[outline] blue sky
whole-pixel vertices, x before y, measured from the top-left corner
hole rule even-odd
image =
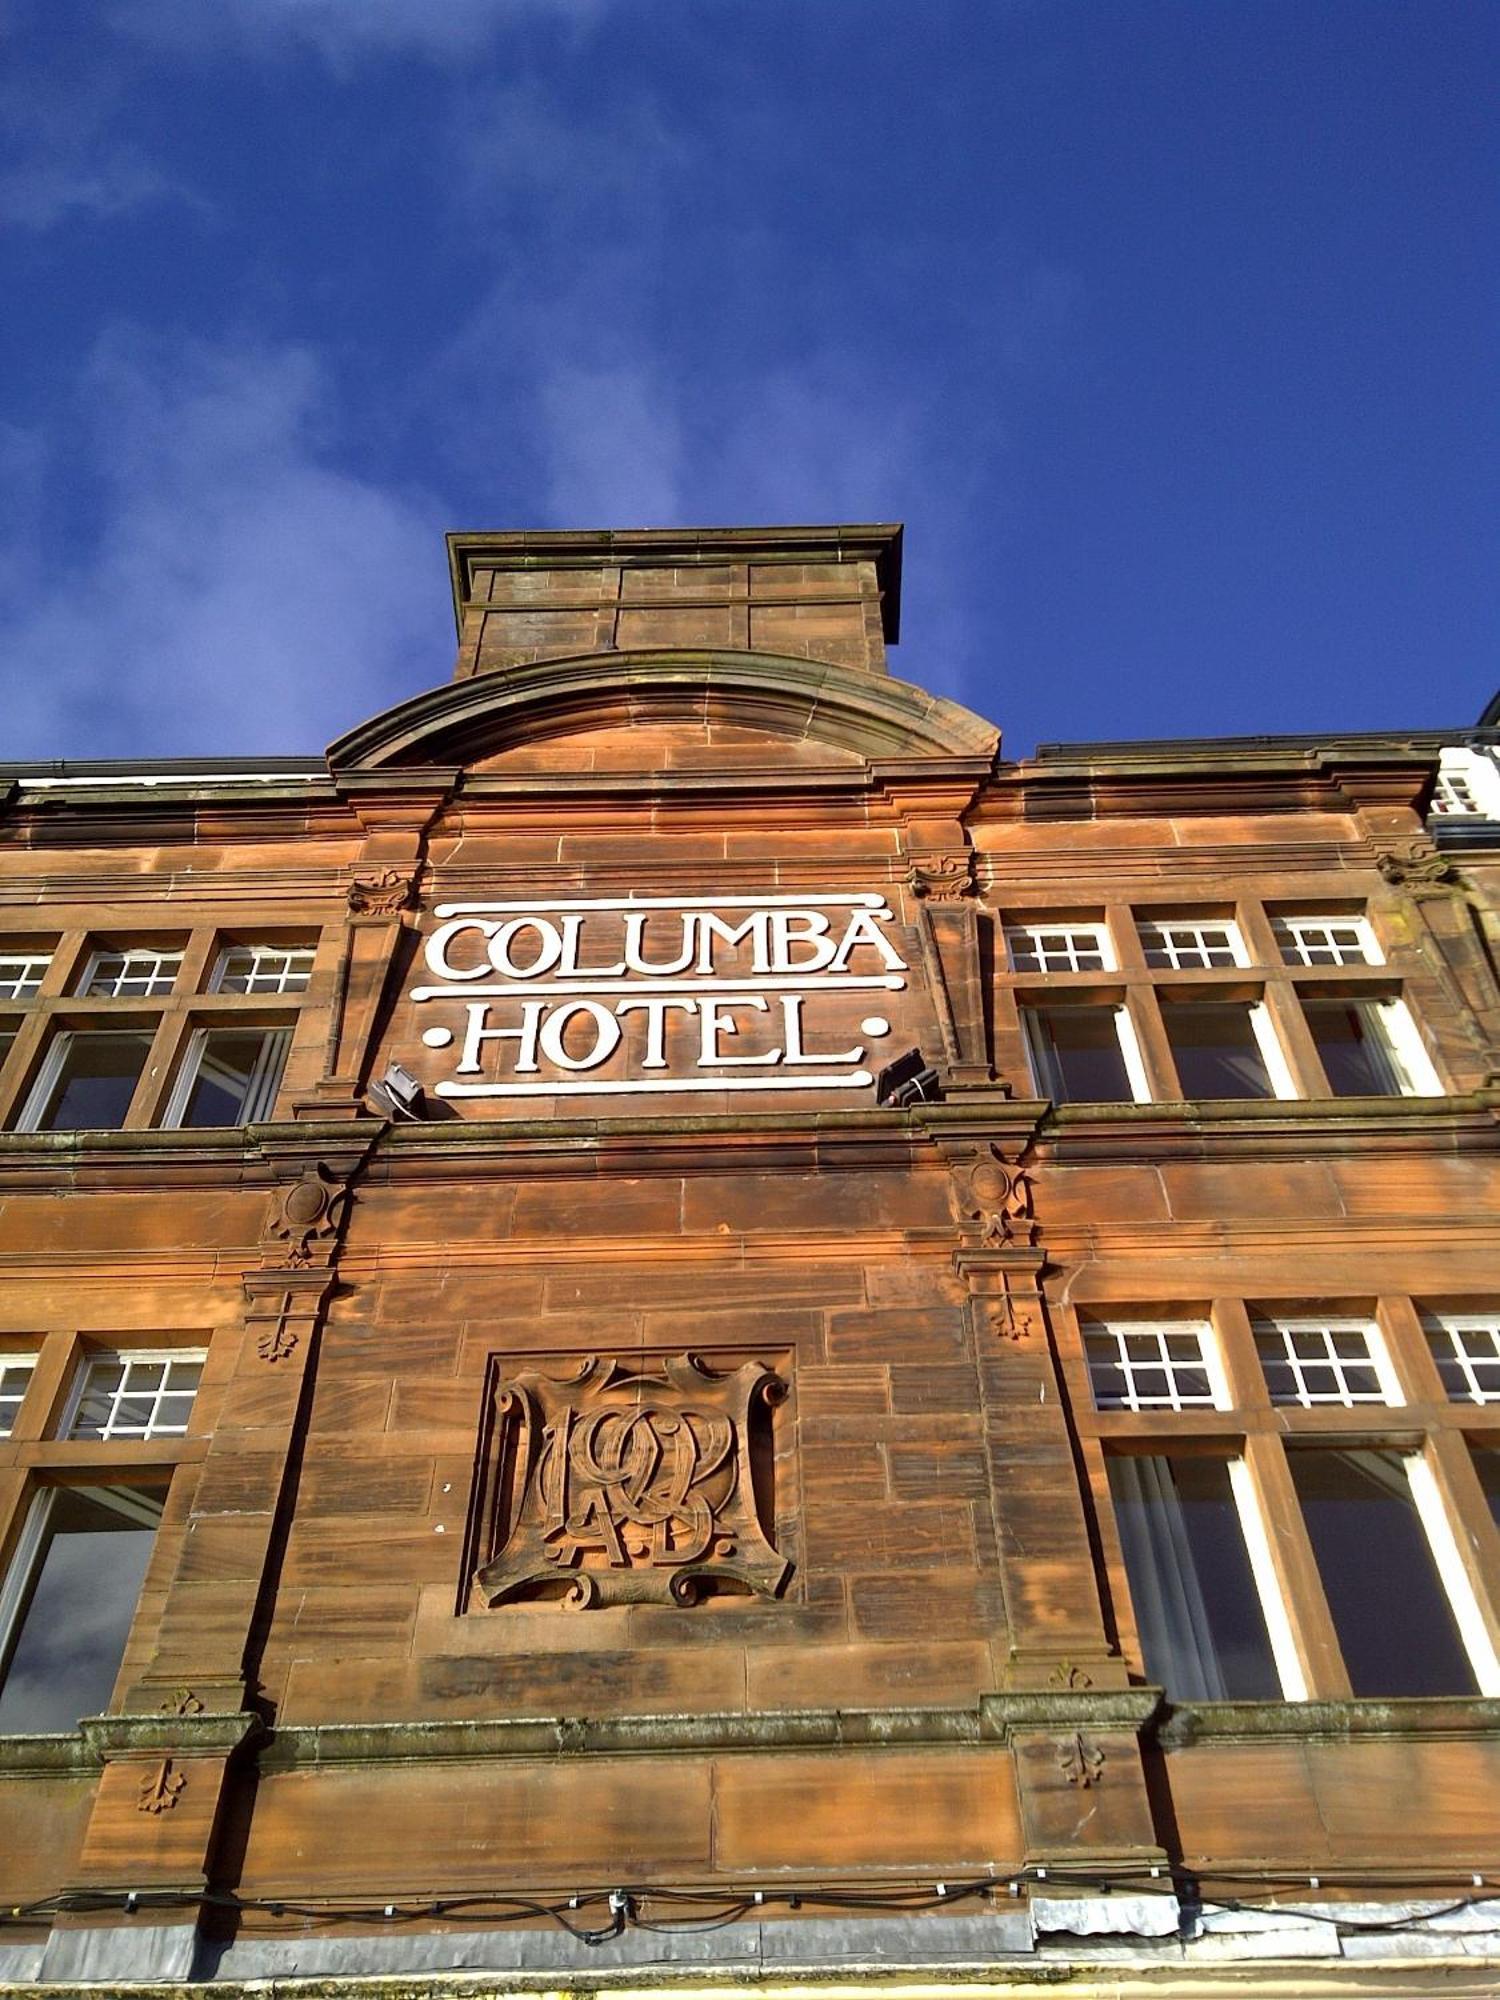
[[[1500,9],[1493,0],[261,0],[0,0],[0,757],[310,752],[364,716],[451,673],[445,529],[900,518],[908,525],[903,637],[893,668],[998,720],[1013,756],[1042,740],[1467,724],[1500,683],[1496,287]]]

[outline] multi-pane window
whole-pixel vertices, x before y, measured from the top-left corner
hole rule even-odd
[[[146,1439],[184,1435],[201,1378],[204,1353],[149,1352],[136,1354],[116,1353],[94,1357],[85,1370],[67,1434],[72,1439]]]
[[[1403,1001],[1392,998],[1303,997],[1303,1011],[1334,1095],[1390,1096],[1440,1094],[1441,1087]]]
[[[309,983],[314,956],[312,948],[279,946],[262,943],[230,946],[221,954],[212,983],[212,991],[253,995],[278,995],[305,991]]]
[[[1483,816],[1483,809],[1475,795],[1470,779],[1460,772],[1443,770],[1438,774],[1435,784],[1431,808],[1433,814],[1441,817],[1464,816]]]
[[[43,1488],[32,1501],[0,1598],[0,1733],[29,1734],[75,1730],[80,1717],[99,1713],[108,1703],[125,1649],[163,1508],[165,1488],[55,1485]]]
[[[1056,1102],[1146,1102],[1150,1095],[1132,1024],[1124,1007],[1079,1005],[1047,1006],[1027,1004],[1021,1011],[1038,1093]]]
[[[1100,924],[1075,923],[1041,924],[1005,925],[1005,936],[1011,969],[1018,972],[1080,972],[1112,969],[1113,961],[1105,928]]]
[[[1236,925],[1228,921],[1163,920],[1142,921],[1139,926],[1140,939],[1147,963],[1150,967],[1178,970],[1228,968],[1249,963]]]
[[[170,993],[182,964],[182,950],[165,951],[148,948],[97,951],[90,960],[82,990],[87,996],[138,999],[160,997]]]
[[[1379,964],[1382,960],[1367,921],[1358,916],[1279,915],[1272,920],[1285,963],[1310,967]]]
[[[268,1118],[279,1086],[291,1033],[285,1029],[254,1030],[210,1028],[195,1031],[163,1121],[167,1127],[242,1126]]]
[[[0,954],[0,999],[18,1000],[33,997],[38,992],[51,961],[51,951],[10,951]]]
[[[1272,1403],[1284,1405],[1314,1406],[1398,1403],[1402,1400],[1375,1326],[1353,1319],[1280,1318],[1256,1323],[1255,1341]]]
[[[35,1356],[13,1356],[0,1356],[0,1437],[11,1437],[22,1402],[29,1387],[35,1366]]]
[[[1179,1410],[1220,1405],[1225,1399],[1217,1374],[1210,1329],[1203,1323],[1135,1321],[1110,1324],[1089,1324],[1084,1327],[1085,1352],[1095,1404],[1100,1410]]]
[[[1500,1313],[1483,1316],[1443,1314],[1430,1316],[1425,1323],[1428,1343],[1450,1401],[1480,1404],[1500,1402]]]
[[[121,1128],[150,1051],[152,1034],[145,1031],[62,1031],[56,1034],[17,1124],[22,1131]]]

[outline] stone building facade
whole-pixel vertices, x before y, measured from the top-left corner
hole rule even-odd
[[[322,1974],[350,1993],[378,1974],[476,1967],[479,1985],[680,1978],[975,1979],[996,1993],[1067,1973],[1081,1993],[1170,1978],[1176,1990],[1282,1991],[1295,1963],[1338,1992],[1491,1991],[1500,1957],[1500,1332],[1500,993],[1495,974],[1497,731],[1053,746],[1011,763],[993,725],[890,674],[900,617],[897,528],[452,536],[457,672],[307,759],[0,768],[0,1980],[60,1986]]]

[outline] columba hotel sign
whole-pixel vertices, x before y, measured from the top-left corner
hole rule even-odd
[[[454,1073],[434,1085],[438,1096],[460,1098],[747,1090],[857,1089],[873,1083],[866,1050],[891,1032],[885,997],[905,988],[908,966],[889,933],[894,914],[878,893],[837,896],[657,897],[448,904],[436,909],[439,925],[424,947],[424,974],[410,996],[436,1016],[422,1033],[428,1048],[454,1051]]]

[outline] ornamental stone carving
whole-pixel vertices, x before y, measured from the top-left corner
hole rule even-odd
[[[1379,855],[1376,864],[1380,874],[1389,883],[1405,890],[1414,897],[1452,893],[1462,887],[1452,861],[1427,840],[1418,838],[1403,843]]]
[[[285,1244],[284,1266],[294,1269],[325,1261],[335,1247],[350,1196],[346,1182],[338,1178],[323,1162],[307,1166],[297,1180],[275,1193],[265,1231],[265,1241]]]
[[[710,1588],[775,1597],[792,1567],[770,1543],[758,1515],[751,1456],[753,1428],[785,1394],[785,1384],[770,1366],[755,1361],[718,1375],[688,1354],[653,1363],[590,1357],[568,1378],[527,1371],[498,1375],[494,1381],[490,1476],[492,1552],[473,1578],[477,1601],[491,1607],[519,1598],[559,1598],[572,1609],[626,1603],[692,1604]]]
[[[394,916],[415,905],[416,880],[414,875],[392,868],[372,877],[354,879],[349,885],[347,895],[349,912],[353,915]]]
[[[1039,1233],[1033,1217],[1032,1189],[1029,1177],[1021,1167],[1008,1165],[993,1145],[976,1150],[971,1157],[952,1164],[952,1200],[965,1244],[990,1249],[1035,1245]]]

